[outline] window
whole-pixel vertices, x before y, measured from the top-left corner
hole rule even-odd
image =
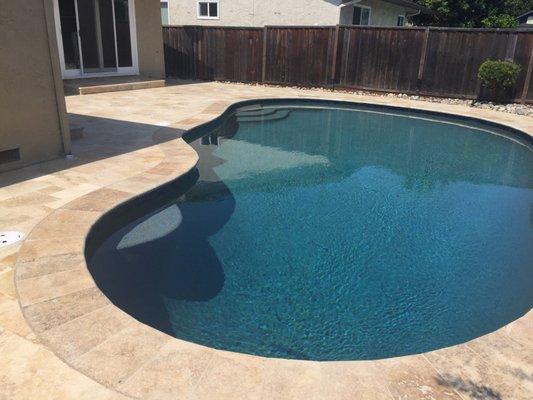
[[[526,23],[529,24],[533,24],[533,16],[528,16]]]
[[[219,3],[218,0],[213,0],[209,1],[198,1],[198,19],[219,19],[219,12],[218,7]]]
[[[352,24],[358,26],[366,26],[370,25],[370,13],[371,9],[370,7],[358,6],[354,6],[353,20]]]
[[[397,26],[401,27],[404,26],[405,20],[405,16],[401,15],[399,17],[398,15],[397,22]]]
[[[162,25],[169,25],[169,9],[168,0],[161,0],[160,7],[161,5],[161,13]]]

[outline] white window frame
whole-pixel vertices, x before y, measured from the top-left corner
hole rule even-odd
[[[167,5],[167,11],[168,21],[168,25],[171,25],[170,20],[171,22],[170,11],[170,7],[169,0],[162,0],[159,2],[164,3],[168,4]]]
[[[368,25],[362,25],[361,24],[352,26],[371,26],[372,8],[372,7],[364,5],[354,4],[353,7],[355,10],[355,6],[356,7],[363,9],[368,9],[369,11]],[[354,10],[353,9],[352,11],[352,24],[353,22],[353,14]],[[361,12],[361,16],[362,18],[362,14]]]
[[[405,25],[406,20],[406,16],[401,14],[399,16],[398,14],[396,25],[398,27],[404,27]],[[398,20],[400,17],[403,18],[403,23],[402,25],[398,25]]]
[[[197,3],[197,19],[214,20],[219,20],[220,18],[220,5],[219,0],[198,0]],[[209,12],[209,3],[216,3],[217,5],[217,15],[216,17],[208,16],[202,16],[200,13],[200,3],[208,3],[208,14]]]

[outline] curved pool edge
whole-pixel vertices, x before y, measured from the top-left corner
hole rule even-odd
[[[196,152],[181,137],[155,144],[163,155],[162,161],[155,167],[127,179],[86,194],[54,211],[39,223],[28,235],[20,251],[15,270],[15,278],[20,304],[25,318],[39,339],[68,364],[97,381],[128,395],[137,397],[139,381],[148,385],[154,369],[163,375],[162,365],[182,366],[190,369],[196,364],[205,364],[222,380],[246,377],[244,387],[254,393],[258,377],[273,387],[289,388],[304,378],[303,387],[310,392],[324,391],[332,381],[349,383],[354,378],[378,382],[391,391],[384,376],[399,379],[407,373],[416,381],[425,382],[428,378],[428,370],[434,370],[446,381],[453,381],[452,376],[446,377],[440,365],[451,357],[464,363],[470,355],[488,353],[486,359],[502,357],[495,349],[510,348],[518,354],[532,349],[533,314],[531,310],[520,318],[494,332],[465,343],[421,354],[371,361],[304,361],[267,358],[213,349],[170,337],[137,321],[113,305],[97,287],[90,274],[85,261],[86,243],[92,229],[109,213],[144,195],[184,176],[194,168],[198,159]],[[214,118],[208,119],[188,130],[184,136],[217,123],[236,108],[260,102],[276,101],[288,99],[251,99],[231,104]],[[457,114],[464,118],[480,120],[518,131],[531,143],[533,132],[498,119],[491,121],[467,115]],[[101,366],[110,365],[115,369],[130,369],[139,359],[143,360],[140,367],[123,375]],[[26,271],[37,266],[45,271],[49,271],[47,275],[27,278]],[[56,299],[68,297],[72,309],[61,307]],[[47,321],[64,321],[60,324],[47,330]],[[42,301],[34,293],[46,293],[48,300]],[[25,290],[28,280],[32,280],[33,292]],[[179,386],[186,384],[178,380],[176,390],[190,390]],[[437,110],[428,110],[441,115],[451,114]],[[387,107],[405,110],[402,106],[387,105]],[[415,106],[406,109],[427,111]],[[531,368],[530,362],[526,362],[526,370]],[[331,99],[315,99],[326,102]]]

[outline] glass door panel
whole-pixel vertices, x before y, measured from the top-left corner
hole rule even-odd
[[[134,66],[133,59],[130,16],[132,13],[130,0],[56,0],[56,14],[59,18],[58,29],[58,40],[63,46],[64,71],[69,70],[68,76],[74,77],[76,73],[83,75],[97,73],[132,72]]]
[[[80,69],[79,47],[78,42],[78,35],[75,0],[59,0],[58,5],[60,18],[61,36],[63,47],[64,60],[65,64],[65,69],[69,70],[74,69]]]
[[[78,4],[78,11],[83,67],[83,73],[106,72],[116,71],[117,67],[116,63],[115,40],[113,18],[113,9],[111,0],[77,0]]]
[[[130,67],[133,65],[132,60],[131,37],[130,38],[129,2],[128,0],[114,0],[115,21],[118,59],[118,67]]]
[[[116,58],[115,35],[115,31],[113,13],[113,5],[112,0],[95,0],[99,5],[99,10],[102,51],[102,67],[107,71],[112,70],[116,70],[117,66]]]
[[[79,31],[81,43],[81,49],[84,72],[96,72],[100,67],[97,30],[94,0],[77,0],[78,6]]]

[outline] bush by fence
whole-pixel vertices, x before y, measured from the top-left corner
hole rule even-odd
[[[273,26],[262,28],[180,26],[163,28],[166,70],[168,76],[188,79],[233,81],[238,82],[259,82],[275,84],[373,90],[425,95],[476,98],[480,90],[477,74],[479,66],[487,59],[512,60],[521,66],[513,97],[518,100],[533,102],[533,85],[529,85],[533,64],[533,32],[525,30],[493,29],[414,28],[355,27],[343,26],[321,27],[283,27]]]

